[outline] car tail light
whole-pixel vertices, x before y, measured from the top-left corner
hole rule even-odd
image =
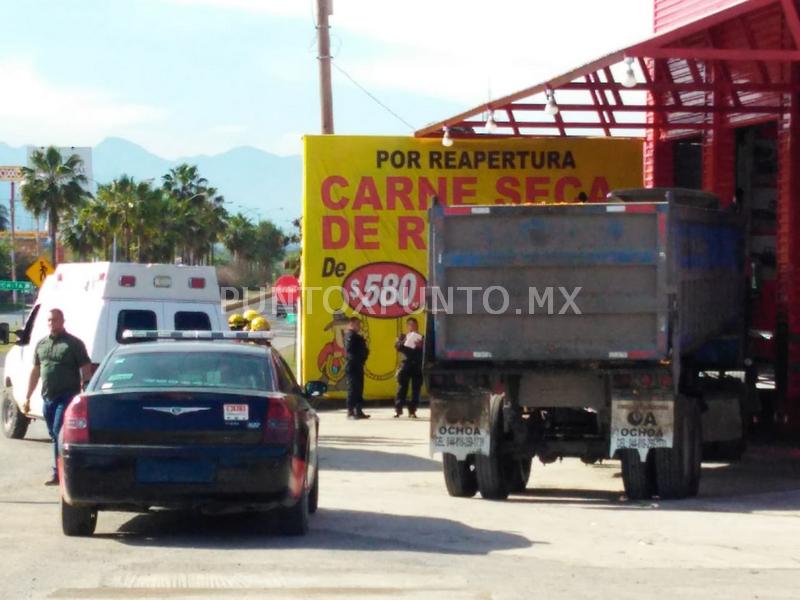
[[[167,288],[171,287],[171,276],[156,276],[153,280],[154,287],[159,288]]]
[[[84,396],[76,396],[70,403],[65,411],[63,423],[63,443],[84,444],[89,442],[89,428],[88,399]]]
[[[189,279],[189,287],[192,289],[204,289],[206,281],[205,278],[197,277],[193,277]]]
[[[122,275],[119,279],[119,285],[122,287],[135,287],[136,283],[136,277],[131,275]]]
[[[662,375],[660,378],[660,383],[661,387],[666,388],[672,388],[673,386],[673,380],[671,375]]]
[[[263,443],[280,444],[289,444],[292,440],[294,432],[294,415],[284,399],[270,398],[268,406],[264,428]]]
[[[652,387],[653,383],[653,378],[651,374],[642,374],[639,381],[641,387],[648,388]]]

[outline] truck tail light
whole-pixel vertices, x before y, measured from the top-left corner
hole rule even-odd
[[[294,415],[284,399],[270,398],[267,410],[263,433],[263,442],[269,444],[288,444],[292,441],[294,433]]]
[[[199,277],[193,277],[189,279],[189,287],[192,289],[204,289],[206,284],[205,278]]]
[[[82,395],[74,398],[70,403],[65,411],[63,423],[63,442],[66,444],[84,444],[89,443],[89,425],[88,402],[88,398]]]
[[[131,275],[122,275],[119,279],[119,285],[122,287],[135,287],[136,283],[136,277]]]

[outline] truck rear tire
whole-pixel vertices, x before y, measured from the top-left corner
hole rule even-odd
[[[644,500],[649,499],[655,494],[656,486],[652,451],[645,462],[641,461],[637,450],[626,449],[620,451],[621,469],[624,488],[625,493],[629,500]]]
[[[30,422],[29,418],[22,414],[22,413],[8,388],[3,391],[1,406],[2,416],[2,425],[4,434],[7,438],[18,439],[24,438]]]
[[[532,466],[532,458],[524,458],[522,459],[511,459],[509,463],[506,467],[508,470],[508,487],[510,493],[518,493],[523,492],[527,489],[530,478]]]
[[[508,477],[508,460],[501,455],[503,432],[502,406],[503,396],[493,396],[490,401],[489,421],[491,434],[490,455],[477,454],[475,460],[478,489],[484,499],[501,500],[506,499],[510,493]]]
[[[699,415],[694,401],[684,397],[676,398],[675,409],[673,444],[673,448],[658,448],[653,450],[655,466],[655,476],[658,495],[663,499],[682,499],[695,493],[699,486],[699,465],[701,458],[697,442],[700,427],[697,421]]]
[[[452,454],[445,453],[443,456],[443,470],[446,487],[450,496],[457,497],[473,497],[478,490],[478,485],[476,473],[474,465],[474,456],[465,461],[460,461]]]

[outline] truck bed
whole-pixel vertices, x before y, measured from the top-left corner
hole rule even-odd
[[[659,360],[668,358],[674,348],[685,355],[726,330],[741,324],[744,289],[742,235],[739,216],[719,210],[683,205],[673,198],[662,201],[576,205],[550,205],[455,207],[433,206],[431,218],[429,308],[434,328],[435,360],[555,361]]]

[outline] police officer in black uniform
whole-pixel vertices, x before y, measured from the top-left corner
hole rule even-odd
[[[346,358],[345,371],[348,385],[347,400],[348,419],[367,419],[371,416],[363,412],[364,369],[369,352],[365,338],[360,334],[361,322],[358,317],[350,317],[348,327],[344,340]]]
[[[406,321],[406,334],[401,334],[395,343],[395,349],[402,354],[402,361],[397,373],[398,388],[395,400],[395,418],[402,416],[408,393],[409,382],[411,386],[411,400],[408,406],[409,418],[417,418],[416,413],[419,402],[422,383],[422,369],[424,337],[418,333],[418,321],[413,317],[409,317]]]

